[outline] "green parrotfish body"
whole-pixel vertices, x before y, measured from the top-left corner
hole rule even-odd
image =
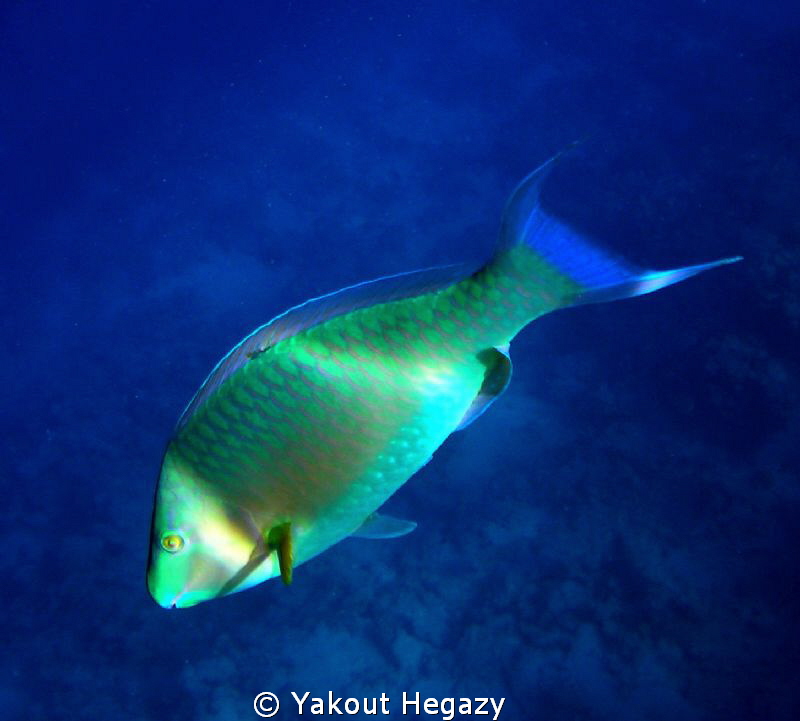
[[[150,593],[162,607],[185,607],[245,589],[278,575],[288,584],[294,568],[348,536],[393,537],[411,530],[415,524],[379,515],[376,510],[425,463],[451,433],[472,421],[504,390],[511,376],[508,344],[523,327],[542,314],[566,306],[630,297],[654,291],[736,258],[660,272],[646,272],[613,258],[543,211],[539,204],[539,186],[552,160],[527,177],[514,192],[504,213],[498,250],[488,262],[478,267],[457,266],[419,271],[360,284],[297,306],[262,326],[234,347],[209,375],[181,417],[164,456],[154,504],[147,581]]]

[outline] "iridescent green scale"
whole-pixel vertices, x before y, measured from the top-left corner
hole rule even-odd
[[[652,291],[734,259],[658,273],[638,270],[594,248],[571,229],[546,215],[539,206],[538,191],[546,165],[519,185],[505,211],[499,249],[489,262],[479,267],[454,267],[410,273],[352,287],[298,306],[251,333],[220,361],[187,407],[165,454],[154,510],[148,586],[159,604],[185,606],[246,588],[276,575],[291,581],[293,568],[356,531],[370,537],[397,536],[415,524],[376,518],[376,510],[429,459],[450,433],[474,421],[506,388],[512,372],[507,346],[521,328],[543,313],[565,306],[628,297]]]

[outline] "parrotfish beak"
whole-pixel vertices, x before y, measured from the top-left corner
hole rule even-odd
[[[167,609],[191,607],[203,601],[208,600],[217,596],[219,591],[208,589],[192,589],[179,583],[172,582],[168,579],[159,578],[151,567],[147,577],[148,591],[155,602],[163,608]]]
[[[166,609],[180,607],[180,601],[183,594],[183,589],[174,584],[165,582],[165,579],[160,577],[155,567],[151,562],[148,569],[147,576],[147,587],[151,596],[157,604]]]

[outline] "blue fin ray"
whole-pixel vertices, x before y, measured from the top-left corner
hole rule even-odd
[[[707,270],[741,260],[740,256],[729,257],[710,262],[664,271],[644,270],[596,246],[579,233],[544,211],[539,203],[542,183],[560,154],[546,162],[530,174],[517,186],[506,207],[503,217],[499,249],[500,253],[515,246],[524,245],[532,251],[537,258],[577,287],[565,297],[561,297],[557,307],[615,300],[649,293],[668,286]]]

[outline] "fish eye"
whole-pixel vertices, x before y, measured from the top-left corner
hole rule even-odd
[[[182,536],[173,532],[168,532],[163,535],[161,539],[161,547],[166,551],[170,553],[176,553],[182,550],[185,544]]]

